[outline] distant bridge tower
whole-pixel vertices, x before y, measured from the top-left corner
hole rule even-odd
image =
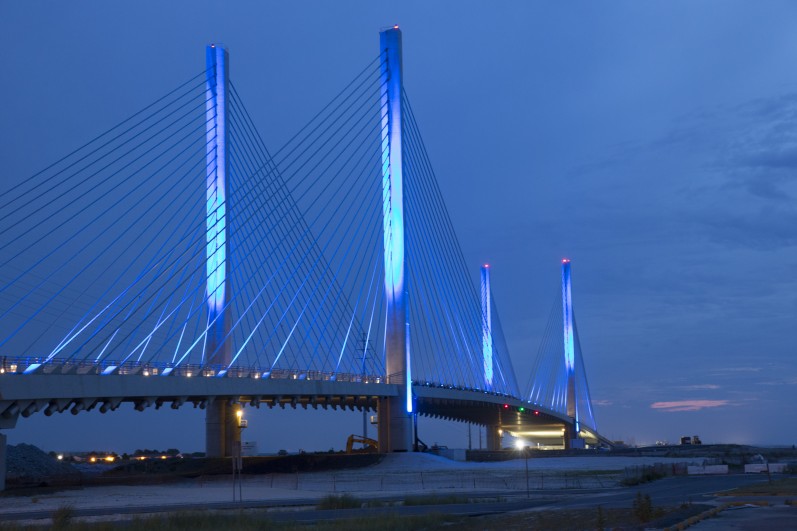
[[[387,312],[386,319],[386,367],[388,383],[399,384],[399,397],[380,399],[378,411],[379,446],[381,452],[409,451],[412,447],[412,404],[408,288],[408,280],[405,256],[405,242],[402,155],[402,35],[397,26],[380,32],[381,78],[382,173],[384,249],[384,276]]]
[[[490,267],[488,263],[481,267],[481,299],[482,321],[484,389],[488,390],[493,389],[493,348],[494,344],[492,330],[492,301],[490,279]],[[486,426],[486,437],[487,449],[493,451],[500,450],[502,432],[501,428],[502,418],[500,409],[491,414]]]
[[[490,390],[493,384],[493,345],[492,330],[491,307],[490,270],[488,263],[481,267],[481,297],[482,315],[483,349],[484,381],[485,389]]]
[[[228,143],[229,73],[229,53],[222,45],[212,44],[206,47],[206,177],[207,181],[206,222],[206,296],[208,307],[208,327],[203,360],[203,365],[222,365],[226,368],[231,361],[231,341],[230,337],[231,321],[230,306],[232,290],[231,286],[230,247],[227,227],[230,195]],[[237,419],[228,401],[220,400],[208,404],[206,415],[206,453],[208,457],[221,457],[231,455],[233,444],[238,441],[239,433],[235,425]]]
[[[564,361],[567,380],[566,389],[566,415],[572,419],[572,426],[568,428],[565,439],[567,447],[577,447],[583,445],[583,440],[576,438],[580,430],[578,414],[575,366],[575,346],[574,323],[571,288],[571,264],[569,259],[565,258],[562,262],[562,297],[563,325]]]

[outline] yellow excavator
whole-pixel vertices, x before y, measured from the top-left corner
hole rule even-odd
[[[346,454],[359,453],[378,453],[378,441],[359,435],[353,434],[348,437],[346,447]],[[354,444],[362,444],[361,448],[354,450]]]

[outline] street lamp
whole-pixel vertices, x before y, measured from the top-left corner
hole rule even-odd
[[[515,445],[519,452],[522,451],[525,459],[525,472],[526,486],[527,498],[530,498],[529,476],[528,463],[528,448],[523,440],[517,438]]]
[[[243,418],[243,411],[241,407],[237,405],[235,412],[237,420],[235,425],[237,429],[237,435],[236,439],[233,443],[233,454],[232,458],[233,472],[233,502],[236,497],[235,488],[237,478],[238,486],[238,500],[242,502],[242,449],[241,434],[242,430],[248,427],[248,421]]]

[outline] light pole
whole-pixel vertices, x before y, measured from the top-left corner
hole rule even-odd
[[[232,455],[233,477],[233,501],[236,502],[236,478],[238,486],[238,501],[242,503],[242,447],[241,436],[242,430],[248,427],[248,421],[243,418],[243,411],[239,406],[235,412],[237,420],[235,426],[238,431],[236,439],[233,444]]]
[[[525,470],[526,488],[527,498],[530,498],[529,476],[528,463],[528,448],[525,444],[523,440],[517,439],[515,444],[518,451],[523,453],[524,458],[525,462]]]

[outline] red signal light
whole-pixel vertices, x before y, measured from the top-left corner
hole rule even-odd
[[[504,404],[503,407],[504,409],[508,409],[509,407],[509,405],[508,404]]]

